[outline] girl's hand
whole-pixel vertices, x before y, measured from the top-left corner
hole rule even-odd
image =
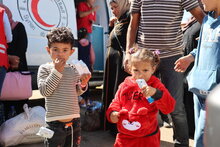
[[[119,112],[113,111],[110,115],[110,119],[113,123],[117,123],[119,120]]]
[[[85,86],[85,84],[86,86],[91,77],[91,74],[89,73],[84,73],[86,74],[82,74],[80,78],[81,82],[81,85]]]
[[[65,59],[59,58],[61,59],[57,58],[56,58],[54,62],[55,69],[59,72],[62,72],[64,69],[64,67],[66,63]]]
[[[156,88],[154,88],[150,86],[146,86],[148,85],[144,86],[141,88],[144,98],[145,97],[149,97],[153,96],[156,92]]]

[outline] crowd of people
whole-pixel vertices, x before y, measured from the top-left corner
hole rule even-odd
[[[219,30],[220,30],[220,0],[175,0],[171,1],[149,0],[109,0],[109,6],[114,16],[109,21],[109,41],[106,54],[104,75],[102,96],[103,106],[103,126],[104,130],[108,130],[116,137],[114,147],[132,147],[136,146],[141,147],[151,146],[156,147],[160,147],[160,131],[158,125],[157,115],[160,112],[165,121],[170,122],[167,115],[171,116],[173,132],[173,141],[175,147],[189,147],[189,132],[187,120],[187,116],[184,104],[184,78],[187,78],[189,90],[193,93],[194,113],[195,126],[194,143],[195,147],[204,147],[204,132],[206,121],[206,99],[211,90],[220,82],[220,73],[219,75],[220,62],[219,58],[220,54],[219,46],[220,40]],[[66,63],[68,59],[74,52],[74,38],[70,29],[66,27],[54,28],[46,35],[47,41],[47,45],[46,49],[51,58],[52,62],[43,64],[39,67],[37,79],[39,91],[45,97],[46,121],[49,129],[53,130],[54,134],[52,138],[46,139],[45,144],[51,147],[59,147],[80,146],[81,135],[80,120],[80,109],[78,96],[82,95],[88,105],[89,104],[88,83],[92,75],[88,73],[80,75],[74,65]],[[19,71],[28,70],[26,58],[25,54],[27,49],[27,37],[25,29],[21,22],[15,22],[9,9],[5,5],[0,5],[0,95],[4,79],[7,71]],[[77,26],[79,39],[78,44],[79,49],[78,58],[84,61],[92,73],[95,60],[95,54],[92,45],[92,24],[96,19],[96,12],[100,7],[94,5],[95,0],[87,0],[84,2],[80,2],[77,6]],[[4,101],[0,101],[0,124],[4,122],[11,105],[17,105],[17,112],[22,112],[21,107],[27,100],[10,102]],[[186,25],[181,25],[184,10],[190,12],[193,17]],[[188,68],[191,64],[191,69],[188,75],[184,74]],[[138,83],[141,79],[143,83]]]

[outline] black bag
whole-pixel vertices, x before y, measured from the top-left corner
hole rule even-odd
[[[101,109],[102,105],[101,102],[93,101],[93,102],[87,109],[85,113],[85,117],[82,123],[82,129],[86,131],[94,131],[100,128],[101,124],[100,115],[101,117]]]

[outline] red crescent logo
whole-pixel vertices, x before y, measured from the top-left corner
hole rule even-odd
[[[39,14],[38,11],[38,6],[39,0],[32,0],[31,4],[31,8],[33,13],[33,15],[38,22],[42,25],[46,27],[52,27],[56,25],[52,25],[48,24],[43,20],[42,19]]]

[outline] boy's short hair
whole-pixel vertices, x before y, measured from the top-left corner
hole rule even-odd
[[[48,47],[51,47],[51,44],[54,43],[63,43],[68,44],[68,42],[71,46],[71,49],[74,45],[74,39],[71,29],[66,27],[56,27],[58,28],[54,28],[50,30],[46,36],[48,40]]]
[[[86,28],[80,28],[78,31],[78,40],[79,40],[86,37],[87,33],[88,33]]]

